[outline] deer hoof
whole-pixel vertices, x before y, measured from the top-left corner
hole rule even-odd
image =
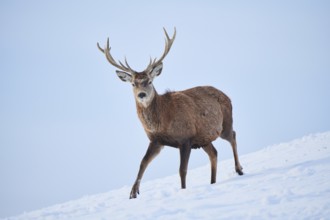
[[[235,167],[237,168],[235,169],[238,174],[239,175],[243,175],[244,174],[242,170],[243,169],[240,165],[239,167]]]
[[[139,194],[139,184],[135,183],[132,188],[130,195],[130,199],[132,199],[137,198],[137,194]]]

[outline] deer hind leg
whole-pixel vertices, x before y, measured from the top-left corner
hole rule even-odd
[[[240,164],[237,151],[236,135],[235,131],[231,130],[230,132],[224,132],[221,134],[221,138],[225,139],[225,140],[229,141],[232,147],[235,163],[235,168],[236,172],[240,175],[242,175],[244,174],[242,170],[243,170],[243,168]]]
[[[210,160],[211,166],[211,184],[212,184],[216,183],[217,165],[217,151],[213,145],[212,143],[209,144],[203,147],[203,149],[208,155]]]
[[[181,180],[181,188],[184,189],[186,188],[186,177],[188,166],[189,159],[191,151],[191,146],[188,144],[183,144],[180,148],[180,167],[179,171]]]

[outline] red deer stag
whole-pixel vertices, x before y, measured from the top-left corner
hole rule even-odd
[[[186,177],[189,158],[192,149],[201,148],[206,152],[209,157],[211,165],[211,184],[216,183],[217,163],[217,151],[211,142],[220,137],[230,142],[233,152],[235,163],[235,170],[239,175],[243,175],[242,168],[239,161],[236,144],[235,130],[233,130],[232,107],[229,97],[222,92],[210,86],[202,86],[176,92],[168,92],[162,95],[158,94],[152,83],[155,77],[161,74],[163,66],[163,60],[169,52],[176,36],[176,29],[171,39],[164,28],[165,36],[165,50],[162,56],[158,59],[150,60],[149,64],[145,70],[141,72],[137,72],[130,67],[126,59],[124,64],[121,62],[117,63],[110,53],[109,38],[106,45],[103,49],[97,44],[99,50],[103,53],[110,64],[119,69],[115,72],[122,81],[131,83],[133,87],[134,97],[136,102],[137,114],[150,141],[147,151],[141,162],[137,177],[130,194],[130,198],[136,198],[139,193],[139,186],[143,175],[148,165],[160,152],[164,145],[174,147],[180,149],[180,166],[179,171],[181,179],[181,185],[182,189],[186,188]]]

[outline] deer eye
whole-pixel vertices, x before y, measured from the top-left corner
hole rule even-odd
[[[149,81],[148,84],[150,85],[152,82],[153,81]]]
[[[136,86],[135,83],[132,83],[132,86],[135,87]]]

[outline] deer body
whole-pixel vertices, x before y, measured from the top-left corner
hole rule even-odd
[[[181,179],[181,187],[186,189],[186,178],[187,170],[191,149],[196,148],[201,148],[208,154],[211,164],[211,184],[216,182],[217,160],[217,152],[212,143],[216,139],[220,137],[230,142],[233,151],[235,162],[235,170],[239,175],[243,175],[242,168],[239,162],[236,144],[236,135],[233,129],[232,106],[229,97],[219,90],[210,86],[202,86],[176,92],[168,92],[163,95],[159,95],[152,84],[154,78],[160,75],[162,71],[163,65],[162,61],[170,50],[176,35],[176,30],[171,40],[164,28],[166,39],[165,52],[160,59],[151,59],[147,68],[142,72],[136,72],[130,67],[125,58],[125,65],[119,61],[119,65],[110,54],[109,39],[105,48],[103,50],[98,43],[98,48],[104,53],[107,59],[111,64],[119,69],[115,72],[122,81],[131,83],[133,87],[133,91],[136,103],[137,113],[139,118],[150,141],[147,151],[141,162],[139,171],[131,192],[130,198],[136,198],[139,193],[139,186],[143,175],[148,165],[160,152],[165,145],[180,149],[180,166],[179,170]]]
[[[227,112],[231,111],[231,104],[229,98],[222,92],[212,87],[196,87],[185,91],[175,92],[169,92],[163,95],[156,94],[149,106],[145,108],[137,102],[137,109],[138,115],[148,136],[151,141],[156,141],[161,144],[178,148],[189,141],[191,146],[198,147],[204,146],[218,138],[223,130],[223,112]]]

